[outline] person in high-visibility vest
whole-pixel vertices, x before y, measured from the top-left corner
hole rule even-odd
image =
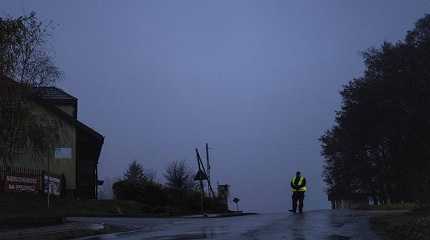
[[[297,211],[297,204],[299,208],[299,212],[301,213],[303,212],[304,198],[306,190],[307,190],[306,185],[306,180],[303,176],[302,177],[300,171],[296,172],[296,176],[291,179],[292,197],[292,208],[291,212],[296,213]]]

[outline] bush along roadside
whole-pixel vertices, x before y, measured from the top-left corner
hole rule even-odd
[[[147,175],[140,164],[134,161],[129,166],[122,179],[114,183],[112,188],[114,195],[117,200],[130,200],[138,202],[146,206],[145,212],[149,213],[170,215],[171,216],[201,213],[201,198],[202,196],[201,189],[195,184],[192,173],[186,165],[184,161],[175,161],[170,163],[165,172],[164,176],[167,181],[163,184],[159,183],[152,177]],[[205,213],[217,213],[228,212],[228,207],[220,198],[209,197],[205,194],[203,198]]]

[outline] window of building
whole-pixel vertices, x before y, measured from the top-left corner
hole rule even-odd
[[[71,159],[72,157],[72,148],[66,147],[59,147],[55,149],[55,158],[58,159]]]

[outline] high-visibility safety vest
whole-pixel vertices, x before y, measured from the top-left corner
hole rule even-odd
[[[296,180],[297,177],[293,177],[291,181],[291,184],[294,186],[299,186],[303,183],[304,179],[304,177],[302,176],[300,176],[297,184],[295,184]],[[306,192],[307,189],[306,186],[304,186],[298,189],[297,190],[293,188],[292,191],[293,192]]]

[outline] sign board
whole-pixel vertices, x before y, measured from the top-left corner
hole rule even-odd
[[[11,176],[6,176],[5,181],[5,189],[6,191],[17,192],[38,192],[40,188],[40,184],[38,178],[36,177],[31,177]]]
[[[59,148],[55,148],[55,158],[58,159],[72,159],[72,148],[65,147],[61,147]]]
[[[45,175],[44,178],[44,193],[50,193],[50,194],[58,196],[61,195],[61,179],[57,177],[54,177]]]

